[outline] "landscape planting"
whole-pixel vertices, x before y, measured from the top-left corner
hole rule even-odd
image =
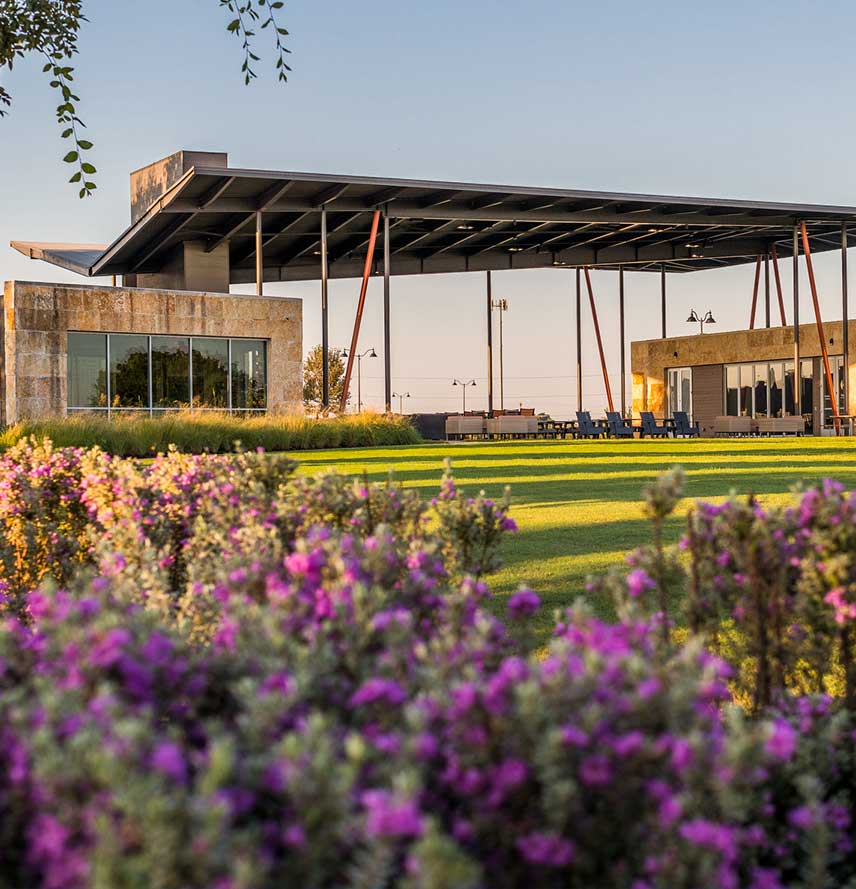
[[[806,492],[793,506],[764,508],[746,498],[693,508],[677,549],[662,534],[682,496],[680,472],[664,476],[644,492],[653,543],[630,554],[626,566],[590,581],[591,594],[614,598],[617,622],[599,621],[582,602],[557,614],[547,647],[533,633],[543,610],[538,595],[523,587],[498,608],[488,589],[504,536],[517,533],[508,501],[462,491],[449,470],[430,499],[388,480],[297,475],[292,459],[253,451],[221,456],[163,455],[145,464],[90,450],[24,441],[0,459],[0,565],[5,621],[0,636],[0,885],[58,887],[369,887],[608,887],[638,889],[709,886],[758,888],[856,886],[853,835],[856,775],[853,667],[856,590],[853,530],[856,499],[833,483]]]

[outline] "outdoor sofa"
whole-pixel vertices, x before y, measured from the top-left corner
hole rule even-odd
[[[485,436],[486,430],[484,417],[480,416],[458,415],[453,415],[446,418],[446,437],[450,440],[461,440],[469,437],[474,438],[480,438]]]

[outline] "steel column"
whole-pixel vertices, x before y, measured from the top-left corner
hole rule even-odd
[[[760,280],[761,262],[761,258],[760,254],[757,258],[753,289],[753,294],[751,308],[749,329],[753,330],[755,326],[756,311],[757,305],[757,300]]]
[[[374,212],[363,275],[361,288],[346,368],[340,404],[340,410],[344,413],[347,403],[354,360],[357,350],[360,329],[369,279],[373,262],[377,236],[381,213],[378,209]]]
[[[793,325],[794,347],[794,410],[796,416],[802,416],[801,405],[801,383],[800,350],[799,309],[799,225],[795,224],[793,230]]]
[[[384,346],[384,373],[385,411],[390,414],[392,393],[391,380],[391,340],[390,317],[390,275],[391,271],[390,250],[390,229],[388,212],[385,208],[383,215],[384,223],[384,289],[383,308]]]
[[[328,298],[328,281],[329,277],[328,258],[327,215],[326,206],[321,210],[321,314],[322,336],[322,404],[324,408],[329,407],[330,401],[329,370],[329,321]]]
[[[262,224],[263,212],[260,210],[256,212],[256,232],[255,236],[256,246],[256,293],[261,296],[263,292],[263,263]]]
[[[625,315],[625,291],[624,270],[623,266],[619,266],[619,316],[620,338],[620,361],[621,383],[621,406],[622,416],[626,417],[627,413],[626,396],[626,370]]]
[[[597,313],[590,276],[589,269],[585,268],[584,272],[596,338],[602,370],[603,378],[606,390],[608,405],[610,412],[614,411],[614,405],[604,352],[599,325]]]
[[[841,271],[842,295],[843,343],[844,389],[846,410],[848,414],[853,413],[850,406],[849,359],[849,330],[848,265],[847,258],[848,236],[846,223],[842,222],[841,229]]]
[[[493,367],[492,359],[493,351],[492,304],[492,283],[491,272],[487,270],[486,275],[487,345],[487,382],[488,412],[489,416],[493,416],[493,375],[492,371]]]
[[[771,328],[771,301],[770,286],[769,247],[764,256],[765,299],[765,328]]]
[[[666,303],[666,271],[665,264],[661,264],[661,311],[662,333],[662,338],[666,338],[667,334]]]
[[[827,344],[825,336],[812,260],[807,228],[805,222],[801,222],[800,227],[810,286],[817,329],[820,342],[825,375],[833,414],[836,435],[840,435],[840,427],[838,397],[838,392],[833,380],[829,360]]]
[[[771,253],[773,264],[773,268],[777,292],[781,326],[787,326],[787,323],[783,292],[778,261],[778,256],[775,244],[771,246]]]
[[[576,368],[577,386],[577,410],[583,410],[583,389],[582,366],[581,305],[581,274],[580,269],[576,269],[576,358],[577,364]]]

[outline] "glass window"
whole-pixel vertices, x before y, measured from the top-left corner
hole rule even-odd
[[[112,409],[133,408],[149,408],[149,368],[148,337],[144,335],[115,335],[110,335],[110,401]]]
[[[192,338],[193,407],[226,409],[228,405],[228,343],[227,339],[201,338]]]
[[[781,363],[772,363],[769,368],[769,412],[771,417],[779,417],[783,416],[784,401],[784,365]]]
[[[232,405],[235,410],[249,409],[265,410],[267,389],[266,376],[267,361],[265,341],[253,340],[231,340]]]
[[[68,355],[67,368],[67,403],[69,408],[107,408],[107,338],[105,334],[69,332],[67,342]]]
[[[672,413],[676,410],[679,410],[678,383],[678,379],[679,371],[672,369],[668,370],[668,390],[669,388],[668,399],[669,408]]]
[[[190,404],[189,340],[185,337],[153,336],[151,340],[152,357],[151,362],[153,408],[188,408]]]
[[[784,366],[785,372],[785,414],[792,416],[795,414],[795,396],[794,373],[794,361],[787,361]]]
[[[812,358],[800,362],[801,367],[800,410],[804,417],[812,417],[814,410],[814,385],[813,362]]]
[[[726,366],[726,400],[725,413],[729,416],[738,416],[740,412],[739,409],[739,366]]]
[[[838,409],[839,415],[847,413],[845,406],[844,393],[843,357],[839,356],[830,356],[829,359],[832,380],[838,391]],[[825,369],[824,372],[824,383],[823,387],[824,395],[824,424],[828,426],[833,424],[833,417],[832,406],[827,389],[828,387],[825,377]]]
[[[768,417],[768,382],[769,366],[766,364],[756,364],[755,369],[754,396],[754,415],[757,417]]]
[[[753,416],[753,411],[752,395],[753,393],[753,365],[741,365],[739,368],[740,390],[740,400],[739,411],[741,416]]]

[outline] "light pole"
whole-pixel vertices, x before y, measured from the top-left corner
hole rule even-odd
[[[463,408],[462,413],[466,414],[466,393],[467,387],[471,386],[475,387],[477,382],[473,379],[467,381],[459,380],[456,378],[453,382],[453,386],[462,386],[463,404]]]
[[[399,414],[403,415],[403,398],[411,398],[409,391],[404,393],[399,393],[393,392],[392,395],[393,398],[398,397],[400,404]]]
[[[686,323],[700,323],[700,334],[704,334],[704,324],[715,324],[716,322],[710,310],[708,310],[704,317],[700,317],[696,311],[692,309]]]
[[[362,353],[358,353],[355,355],[358,364],[357,385],[358,402],[357,407],[357,413],[361,413],[361,361],[364,357],[377,358],[376,352],[374,348],[370,348]],[[348,348],[342,350],[343,357],[348,358]]]
[[[492,307],[499,310],[499,353],[500,375],[500,409],[504,410],[504,380],[503,357],[503,315],[508,309],[508,301],[505,299],[499,299],[492,303]]]

